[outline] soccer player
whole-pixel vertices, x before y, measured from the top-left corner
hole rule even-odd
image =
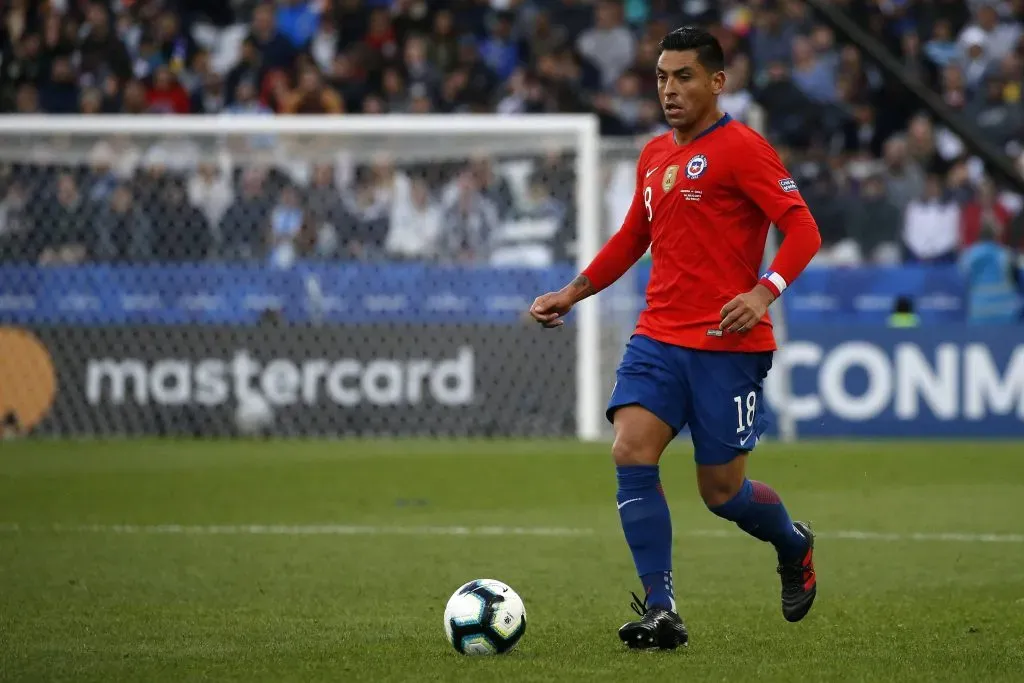
[[[627,345],[607,409],[615,434],[612,452],[618,478],[617,505],[624,533],[646,595],[642,601],[634,594],[639,620],[622,625],[618,636],[631,647],[671,649],[688,643],[688,632],[677,611],[672,578],[672,526],[658,471],[662,452],[686,424],[691,431],[699,492],[710,511],[776,548],[782,585],[782,610],[787,621],[800,621],[810,609],[817,590],[813,559],[814,536],[806,523],[792,521],[778,494],[769,485],[746,478],[747,459],[763,431],[762,387],[776,347],[767,308],[805,268],[820,246],[818,227],[773,148],[757,133],[718,110],[717,101],[725,82],[723,50],[715,37],[697,28],[683,27],[670,33],[661,41],[657,68],[658,94],[671,131],[650,141],[640,154],[633,201],[622,226],[578,277],[560,291],[537,297],[530,314],[545,327],[559,327],[574,304],[614,283],[651,247],[652,267],[645,308]],[[771,222],[785,235],[779,251],[768,271],[758,275]]]

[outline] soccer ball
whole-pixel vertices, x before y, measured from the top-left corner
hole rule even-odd
[[[507,653],[514,648],[526,630],[526,615],[523,601],[511,587],[499,581],[491,579],[478,579],[464,584],[449,598],[444,615],[444,628],[449,641],[458,653],[469,655],[486,655]]]
[[[251,394],[239,401],[234,417],[236,427],[241,435],[248,436],[260,435],[272,426],[275,418],[273,410],[265,398],[257,394]]]

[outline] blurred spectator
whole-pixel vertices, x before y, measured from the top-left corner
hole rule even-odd
[[[949,21],[945,19],[938,19],[932,25],[930,39],[924,44],[924,52],[927,58],[939,69],[944,68],[959,57],[960,49],[954,40],[952,27]]]
[[[801,179],[801,193],[818,224],[822,239],[822,245],[820,261],[832,262],[838,259],[842,261],[842,255],[832,253],[838,245],[846,241],[851,233],[847,224],[851,211],[851,203],[841,190],[834,176],[828,169],[814,165],[807,170]]]
[[[995,188],[992,182],[986,178],[978,187],[972,198],[962,207],[961,216],[961,245],[967,247],[979,241],[984,225],[995,231],[995,238],[999,241],[1004,243],[1008,235],[1008,228],[1011,218],[1011,214],[996,195]]]
[[[745,55],[740,55],[729,64],[726,70],[726,80],[725,89],[719,100],[721,109],[731,115],[734,119],[745,122],[749,122],[749,113],[755,99],[749,89],[750,81],[750,61]]]
[[[389,11],[384,8],[378,7],[370,10],[368,26],[364,42],[378,60],[390,60],[395,56],[398,43],[397,36],[393,27]]]
[[[432,195],[426,179],[419,175],[400,174],[396,179],[394,200],[385,247],[389,256],[400,259],[425,259],[434,257],[437,253],[437,240],[442,228],[442,208]]]
[[[619,78],[616,89],[611,101],[611,108],[615,115],[629,131],[635,131],[639,122],[642,97],[639,78],[633,72],[626,72]]]
[[[94,223],[74,177],[69,173],[61,173],[56,180],[56,185],[52,196],[43,196],[42,201],[47,202],[45,213],[38,214],[37,223],[33,231],[41,249],[39,256],[39,265],[76,265],[86,260],[89,256],[90,230]]]
[[[153,76],[153,84],[145,94],[145,99],[147,111],[156,114],[188,114],[191,110],[191,102],[187,91],[183,88],[169,68],[159,66]]]
[[[504,80],[508,78],[519,64],[520,58],[519,44],[512,38],[512,16],[506,12],[500,12],[494,15],[491,33],[481,46],[481,55],[484,62],[498,78]]]
[[[926,115],[919,115],[910,120],[907,131],[907,147],[910,159],[914,161],[924,172],[931,172],[944,170],[946,163],[937,150],[935,130],[930,120]]]
[[[108,113],[105,109],[105,103],[102,91],[96,88],[88,88],[81,91],[78,106],[78,113],[85,115],[94,114]]]
[[[938,68],[931,62],[923,52],[920,37],[916,31],[908,30],[901,37],[901,50],[900,54],[902,66],[909,76],[916,79],[929,87],[934,88],[937,81]],[[906,93],[906,97],[911,98],[910,93]]]
[[[15,113],[20,114],[33,114],[42,113],[40,106],[39,93],[36,87],[28,83],[20,85],[17,91],[15,101]]]
[[[429,61],[442,73],[447,73],[455,66],[458,60],[458,39],[455,29],[454,18],[451,10],[442,7],[435,15],[433,26],[427,49]]]
[[[1004,82],[995,74],[984,82],[982,90],[965,112],[966,116],[975,123],[988,141],[1001,148],[1020,135],[1024,121],[1024,113],[1019,102],[1009,104],[1004,97]]]
[[[492,243],[491,264],[540,267],[548,266],[561,256],[556,249],[566,216],[566,207],[554,197],[543,174],[536,171],[530,175],[526,196],[509,219],[504,222]]]
[[[117,36],[108,10],[99,1],[88,5],[85,23],[81,26],[80,57],[79,69],[81,73],[91,74],[98,79],[109,73],[122,80],[129,78],[132,74],[131,58],[124,44]]]
[[[758,101],[767,111],[770,136],[788,145],[796,147],[805,147],[809,145],[813,131],[809,129],[808,121],[819,118],[816,114],[817,107],[791,80],[788,68],[784,63],[777,61],[769,66],[765,74],[766,83],[757,94]]]
[[[229,97],[233,97],[237,93],[239,84],[244,81],[252,84],[255,90],[259,90],[258,84],[262,83],[264,72],[263,58],[256,40],[248,36],[242,43],[239,62],[229,71],[225,82]]]
[[[492,239],[498,229],[500,223],[497,209],[491,200],[486,197],[480,188],[480,181],[472,171],[468,170],[459,175],[448,191],[445,200],[439,253],[442,259],[459,262],[486,261],[490,258]]]
[[[998,227],[994,222],[983,220],[978,241],[963,252],[960,258],[960,267],[967,279],[968,297],[968,322],[975,324],[1013,324],[1019,321],[1021,304],[1016,281],[1016,260],[1010,250],[998,243]]]
[[[940,92],[946,105],[955,110],[963,110],[970,99],[963,71],[958,64],[949,64],[942,70],[940,84]]]
[[[39,94],[39,102],[42,109],[50,113],[65,114],[75,113],[79,107],[79,91],[73,67],[69,58],[61,56],[53,60],[51,64],[51,71],[49,80],[41,88]]]
[[[984,77],[992,58],[986,40],[985,32],[976,26],[972,26],[964,31],[959,40],[962,52],[961,62],[963,66],[965,78],[968,88],[972,91],[977,88]]]
[[[929,174],[926,179],[923,194],[910,202],[905,212],[903,232],[903,241],[909,257],[918,261],[953,261],[960,241],[960,207],[945,194],[941,176]]]
[[[232,114],[270,114],[273,112],[269,108],[258,99],[255,84],[249,80],[244,80],[239,82],[234,94],[233,103],[226,108],[226,112]]]
[[[113,146],[104,141],[97,144],[89,153],[89,171],[83,191],[88,201],[104,203],[121,182],[114,170],[114,166],[117,159]]]
[[[29,193],[23,182],[18,179],[11,179],[6,182],[0,198],[0,262],[17,262],[26,258],[35,259],[32,255],[35,250],[32,243],[35,236],[31,219],[28,211]]]
[[[759,68],[757,75],[759,79],[763,70],[774,64],[788,65],[793,51],[792,44],[797,35],[796,27],[785,21],[778,10],[769,6],[759,13],[750,37],[751,53],[752,60]]]
[[[474,181],[471,185],[485,197],[498,212],[500,218],[504,218],[503,212],[509,212],[514,205],[512,190],[508,180],[500,174],[496,173],[491,160],[485,157],[480,157],[470,163],[468,170]]]
[[[338,237],[340,229],[344,227],[348,219],[342,204],[340,191],[336,184],[336,171],[332,165],[322,163],[314,165],[306,195],[306,204],[312,237],[315,243],[312,253],[319,258],[329,258],[334,256],[338,249]]]
[[[153,252],[157,260],[168,262],[197,262],[205,260],[210,253],[213,242],[213,236],[206,218],[199,210],[189,204],[183,180],[176,177],[166,177],[158,179],[155,198],[144,205],[152,227]]]
[[[276,15],[276,23],[281,34],[288,39],[296,49],[304,49],[310,42],[318,30],[324,5],[324,0],[279,0]]]
[[[815,53],[810,41],[802,36],[797,36],[792,43],[792,78],[795,85],[810,99],[823,103],[830,103],[836,101],[835,73],[828,63],[820,59]]]
[[[196,172],[191,175],[187,182],[187,194],[189,203],[201,211],[210,226],[219,226],[224,215],[233,202],[234,196],[230,175],[230,166],[227,158],[222,158],[219,163],[209,160],[205,160],[199,164]]]
[[[255,47],[261,53],[261,63],[263,68],[270,69],[288,68],[292,63],[297,53],[295,46],[283,35],[279,32],[276,24],[274,4],[270,2],[263,2],[254,9],[250,32],[250,37]]]
[[[974,20],[960,33],[959,42],[962,50],[969,54],[974,47],[979,44],[984,46],[984,53],[987,59],[997,61],[1009,54],[1014,50],[1021,35],[1021,27],[1019,23],[1005,23],[1001,21],[997,10],[998,4],[993,0],[984,0],[974,3],[975,7]]]
[[[292,266],[301,253],[305,251],[307,245],[308,231],[307,217],[301,202],[298,190],[292,185],[286,185],[281,191],[278,201],[270,215],[270,228],[268,237],[269,264],[275,267],[286,268]]]
[[[130,186],[126,184],[119,184],[105,200],[99,212],[96,227],[98,231],[96,248],[93,257],[100,262],[113,263],[139,263],[149,260],[152,256],[151,246],[152,228],[146,215],[136,204]]]
[[[901,215],[912,200],[922,195],[924,187],[924,174],[918,163],[909,157],[908,143],[905,137],[901,135],[890,137],[885,143],[883,153],[883,159],[885,167],[884,178],[884,184],[889,201],[898,209]]]
[[[0,64],[0,86],[5,106],[10,107],[15,103],[16,93],[20,93],[26,85],[35,89],[35,85],[42,82],[45,74],[46,62],[41,53],[41,44],[39,36],[33,33],[24,35],[19,39],[13,39],[13,50],[5,50],[5,58]]]
[[[464,36],[460,38],[457,62],[457,70],[465,73],[466,83],[463,93],[463,99],[476,102],[487,101],[491,92],[495,89],[499,80],[481,59],[478,48],[476,39],[471,36]]]
[[[125,84],[123,91],[121,102],[121,113],[126,114],[140,114],[148,111],[148,95],[146,87],[140,80],[132,79]]]
[[[863,258],[876,263],[887,264],[898,263],[900,259],[900,232],[904,221],[901,209],[892,201],[887,193],[887,184],[888,172],[875,171],[866,178],[861,188],[859,199],[852,203],[849,219],[849,236],[859,245]]]
[[[309,51],[317,66],[324,72],[330,71],[334,60],[339,52],[340,38],[335,21],[331,16],[322,16],[319,25],[309,45]]]
[[[204,80],[200,87],[190,96],[190,111],[199,114],[219,114],[226,108],[227,98],[223,79],[219,74],[211,73]]]
[[[336,90],[342,99],[344,110],[356,112],[360,111],[364,99],[368,93],[369,87],[366,81],[366,71],[357,68],[352,57],[343,53],[335,56],[328,77],[329,85]]]
[[[410,84],[423,86],[434,92],[440,85],[441,75],[428,59],[427,44],[424,38],[414,35],[407,40],[403,54],[404,68]]]
[[[230,260],[259,258],[264,252],[263,241],[266,233],[265,226],[266,217],[272,208],[272,200],[266,196],[268,191],[266,173],[260,169],[249,168],[242,173],[239,194],[221,218],[219,232],[222,257]]]
[[[319,71],[313,66],[307,66],[301,71],[297,87],[287,93],[280,103],[279,113],[288,114],[341,114],[344,110],[344,103],[338,93],[332,88],[324,84]]]
[[[601,81],[604,87],[612,87],[619,77],[635,60],[636,40],[633,34],[623,22],[621,4],[612,0],[597,0],[594,25],[579,35],[576,45],[581,55],[599,68],[601,73]]]
[[[343,258],[351,258],[359,260],[372,260],[380,255],[388,233],[390,214],[390,197],[385,193],[380,191],[379,181],[370,170],[360,169],[356,176],[354,189],[343,193],[343,204],[348,216],[344,229],[339,232],[339,243],[340,253]]]
[[[552,53],[563,46],[567,40],[565,27],[554,23],[550,11],[538,11],[534,16],[533,24],[526,38],[527,52],[531,60],[535,60],[543,55]]]

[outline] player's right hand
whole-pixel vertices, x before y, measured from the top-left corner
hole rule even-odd
[[[554,328],[564,325],[564,317],[572,308],[574,303],[569,294],[562,292],[551,292],[536,298],[529,310],[531,317],[545,328]]]

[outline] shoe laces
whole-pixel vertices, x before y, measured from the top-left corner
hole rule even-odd
[[[803,560],[797,560],[792,562],[778,564],[777,571],[785,582],[802,583],[807,579],[808,575],[813,574],[813,565],[805,564]]]
[[[647,613],[646,600],[641,599],[636,593],[631,591],[633,601],[630,606],[639,616],[643,617]]]

